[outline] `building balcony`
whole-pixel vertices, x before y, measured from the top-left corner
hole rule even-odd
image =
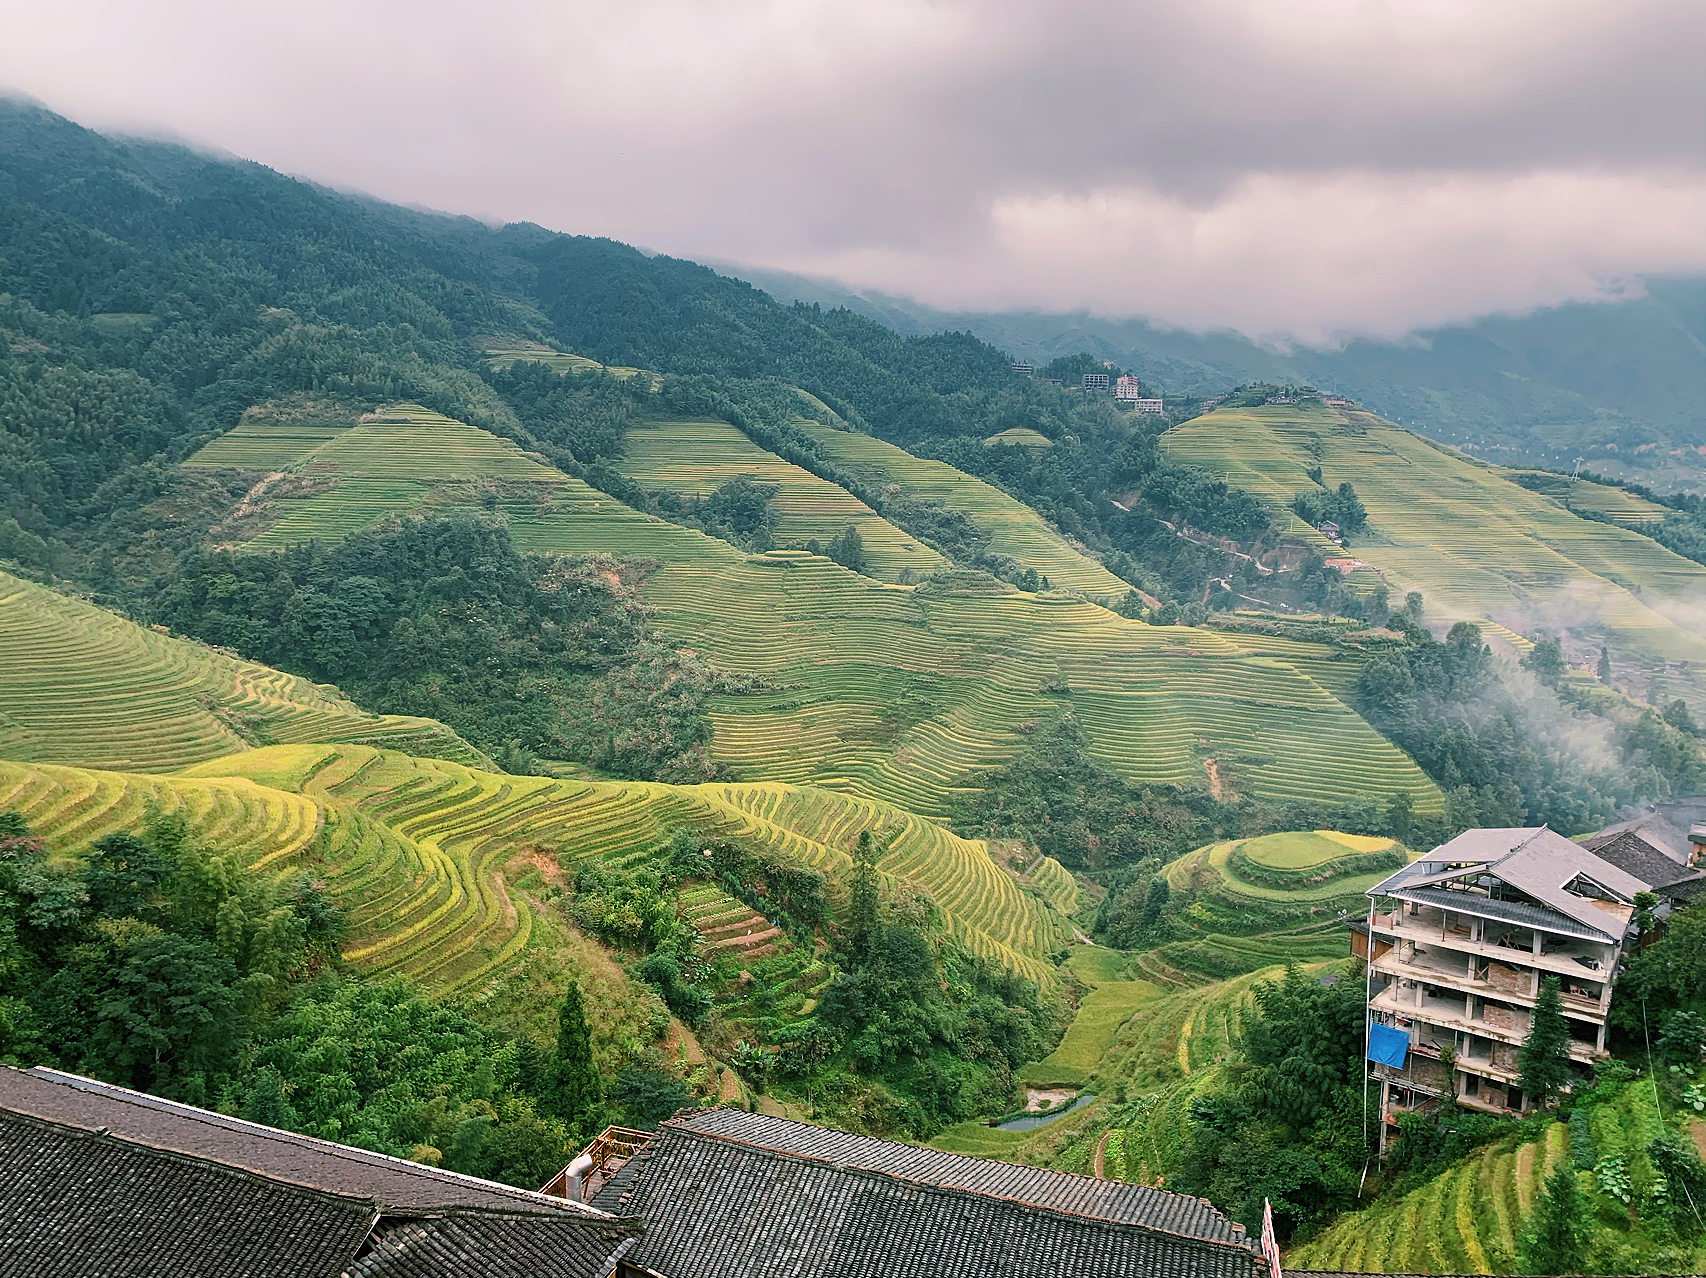
[[[1464,956],[1463,970],[1472,956],[1511,966],[1534,969],[1568,978],[1610,981],[1615,967],[1616,952],[1612,947],[1543,933],[1541,952],[1534,953],[1531,940],[1524,944],[1504,943],[1494,940],[1473,941],[1467,928],[1446,929],[1442,910],[1425,909],[1414,918],[1401,911],[1373,916],[1373,932],[1386,934],[1395,943],[1405,939]]]
[[[1433,1029],[1451,1031],[1454,1045],[1456,1031],[1516,1047],[1526,1041],[1531,1025],[1531,1015],[1524,1009],[1482,1006],[1473,1020],[1469,1015],[1465,999],[1424,993],[1420,1001],[1416,1002],[1415,989],[1404,990],[1394,986],[1371,1000],[1369,1006],[1372,1011],[1422,1024],[1421,1031],[1412,1035],[1412,1051],[1424,1051],[1431,1042],[1436,1053],[1446,1044],[1439,1040]],[[1594,1044],[1571,1037],[1569,1048],[1570,1057],[1586,1065],[1606,1058],[1607,1053],[1596,1050]]]
[[[1379,975],[1443,986],[1469,994],[1517,1003],[1531,1009],[1536,999],[1536,982],[1532,973],[1489,960],[1485,977],[1472,975],[1467,965],[1473,960],[1467,955],[1462,962],[1454,962],[1456,953],[1418,948],[1406,957],[1400,957],[1399,949],[1392,949],[1370,963],[1371,970]],[[1561,991],[1561,1000],[1566,1013],[1597,1023],[1604,1019],[1608,1009],[1609,996],[1598,997],[1572,992],[1567,985]]]

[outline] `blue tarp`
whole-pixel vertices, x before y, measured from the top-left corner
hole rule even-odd
[[[1403,1069],[1410,1040],[1407,1033],[1392,1027],[1376,1023],[1370,1026],[1367,1054],[1368,1060]]]

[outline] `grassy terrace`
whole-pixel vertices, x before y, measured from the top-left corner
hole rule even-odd
[[[1539,1139],[1522,1144],[1503,1140],[1472,1154],[1421,1187],[1397,1198],[1383,1198],[1367,1211],[1347,1215],[1315,1238],[1295,1247],[1284,1257],[1287,1267],[1345,1271],[1479,1274],[1516,1272],[1517,1240],[1550,1173],[1571,1163],[1568,1125],[1553,1122]],[[1647,1083],[1629,1083],[1611,1099],[1591,1106],[1588,1113],[1597,1158],[1628,1158],[1664,1128]],[[1590,1272],[1654,1272],[1638,1238],[1630,1247],[1629,1210],[1623,1202],[1599,1190],[1592,1171],[1577,1170],[1578,1181],[1591,1208]],[[1689,1272],[1697,1272],[1706,1250],[1698,1248]]]
[[[1429,621],[1490,620],[1518,633],[1569,628],[1584,646],[1606,644],[1618,659],[1647,665],[1674,663],[1666,682],[1691,701],[1706,694],[1706,650],[1698,601],[1706,597],[1706,570],[1634,531],[1578,518],[1552,497],[1513,484],[1497,470],[1437,446],[1366,413],[1341,413],[1315,404],[1219,410],[1169,430],[1162,441],[1170,457],[1207,468],[1271,500],[1297,528],[1300,539],[1326,543],[1288,512],[1292,496],[1313,486],[1305,472],[1316,453],[1327,484],[1352,481],[1369,514],[1369,530],[1355,538],[1351,553],[1382,572],[1395,598],[1412,589],[1424,593]]]
[[[625,434],[622,471],[647,488],[664,488],[695,497],[706,497],[720,484],[741,476],[780,488],[772,503],[777,541],[802,545],[811,538],[826,543],[849,525],[859,530],[872,577],[896,582],[904,571],[920,578],[948,565],[942,556],[882,518],[840,486],[819,478],[757,446],[736,428],[724,422],[660,421],[636,426]]]
[[[521,550],[656,559],[643,591],[665,633],[727,669],[772,675],[776,691],[715,701],[714,750],[748,779],[820,786],[881,799],[926,815],[939,815],[966,775],[1009,760],[1036,724],[1070,708],[1087,727],[1099,756],[1128,775],[1153,780],[1201,782],[1208,757],[1235,793],[1337,799],[1410,790],[1422,812],[1439,809],[1439,793],[1414,765],[1284,655],[1210,632],[1129,622],[1064,590],[1028,595],[972,573],[913,588],[879,583],[799,550],[754,556],[692,530],[640,513],[474,429],[402,405],[345,432],[301,464],[336,463],[340,487],[301,502],[258,541],[265,545],[308,535],[336,536],[371,514],[338,498],[358,496],[357,484],[416,486],[435,505],[474,505],[474,484],[486,484]],[[630,465],[635,475],[700,492],[742,472],[782,481],[796,520],[812,505],[829,533],[859,506],[847,493],[781,462],[726,425],[677,422],[636,431]],[[1104,570],[1072,549],[1026,508],[936,462],[906,480],[974,507],[972,516],[998,532],[996,546],[1060,580],[1094,587]],[[857,451],[855,466],[904,469],[918,460],[870,438],[814,427],[816,437]],[[894,572],[908,556],[904,535],[871,514],[866,545]]]
[[[261,742],[382,740],[407,748],[477,761],[482,757],[440,724],[427,719],[372,715],[302,679],[231,657],[203,645],[158,634],[84,602],[0,572],[0,758],[29,762],[57,762],[126,771],[163,772],[245,750]]]
[[[1088,555],[1074,548],[1032,509],[994,487],[944,463],[918,458],[874,437],[802,421],[797,423],[828,455],[876,491],[895,484],[918,498],[940,501],[949,508],[960,512],[991,535],[990,549],[1048,576],[1054,585],[1082,591],[1091,597],[1117,601],[1131,588]]]
[[[868,827],[892,839],[880,869],[926,890],[942,911],[944,925],[972,950],[1043,982],[1053,978],[1044,956],[1066,935],[1067,923],[996,865],[984,844],[962,839],[887,805],[830,793],[771,786],[674,786],[507,776],[365,747],[298,746],[269,748],[191,769],[197,779],[238,775],[258,785],[307,796],[326,811],[323,872],[351,908],[355,932],[347,957],[374,971],[402,971],[438,991],[466,990],[488,978],[527,945],[531,922],[524,898],[508,889],[504,873],[536,854],[564,863],[590,856],[627,864],[645,858],[678,827],[774,847],[790,859],[844,878],[859,831]]]

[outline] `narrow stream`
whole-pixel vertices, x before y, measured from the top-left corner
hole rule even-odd
[[[1046,1113],[1030,1114],[1003,1122],[995,1126],[998,1131],[1029,1131],[1048,1124],[1065,1115],[1092,1102],[1097,1098],[1094,1094],[1082,1094],[1074,1099],[1071,1104]]]

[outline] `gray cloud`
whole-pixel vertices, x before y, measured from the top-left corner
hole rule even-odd
[[[626,5],[499,0],[477,9],[436,0],[213,5],[195,0],[62,0],[52,7],[0,0],[0,78],[97,127],[167,127],[282,169],[394,199],[644,243],[664,251],[823,273],[950,307],[1058,306],[1322,341],[1347,332],[1400,333],[1420,325],[1592,295],[1635,274],[1706,270],[1706,94],[1697,70],[1706,47],[1706,10],[1693,0],[1502,0],[1061,0],[971,4],[960,0],[630,0]]]

